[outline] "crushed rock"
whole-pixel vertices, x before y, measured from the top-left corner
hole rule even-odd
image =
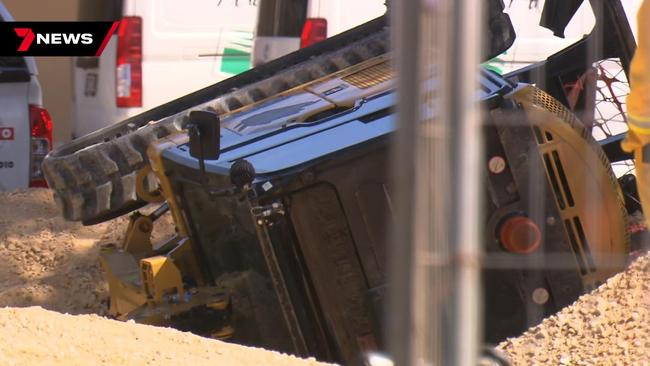
[[[579,298],[575,303],[543,321],[540,325],[532,328],[519,337],[506,340],[498,346],[511,360],[514,366],[533,365],[650,365],[650,253],[635,260],[626,271],[611,278],[596,290]]]
[[[67,221],[62,218],[60,210],[55,204],[50,190],[37,188],[20,190],[13,192],[0,192],[0,257],[2,261],[0,268],[0,306],[41,306],[46,309],[75,314],[93,313],[98,314],[106,314],[107,286],[103,278],[99,262],[99,251],[101,245],[120,242],[128,224],[128,218],[124,216],[104,223],[92,226],[84,226],[80,223]],[[160,232],[161,237],[168,232]]]
[[[98,261],[100,245],[120,242],[128,222],[126,216],[91,227],[64,221],[48,189],[30,189],[7,193],[0,192],[0,257],[3,261],[0,271],[0,306],[41,306],[46,309],[73,314],[105,314],[107,290]],[[12,308],[0,309],[0,365],[74,365],[79,364],[162,365],[184,363],[200,365],[208,363],[234,365],[270,364],[269,360],[277,360],[278,365],[317,364],[312,360],[305,361],[271,352],[246,348],[203,338],[169,329],[117,322],[95,316],[69,316],[31,307],[22,309]],[[519,337],[506,340],[498,346],[516,365],[650,365],[650,253],[634,261],[626,271],[613,277],[593,292],[583,296],[572,305],[545,320]]]
[[[65,221],[53,201],[51,191],[44,189],[28,189],[14,192],[0,192],[0,257],[4,263],[0,266],[0,308],[0,336],[0,365],[126,365],[242,365],[325,365],[312,359],[305,360],[273,352],[226,343],[171,329],[110,320],[99,316],[106,314],[107,287],[102,275],[99,263],[100,245],[120,243],[128,224],[127,216],[92,226],[84,226],[79,223]],[[175,231],[170,215],[161,217],[154,230],[153,241],[161,240]]]

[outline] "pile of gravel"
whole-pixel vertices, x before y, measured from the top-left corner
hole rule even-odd
[[[303,360],[272,352],[229,344],[170,329],[113,321],[97,315],[72,316],[60,313],[85,314],[106,314],[107,287],[99,266],[100,245],[120,242],[128,223],[127,217],[122,217],[96,226],[83,226],[79,223],[64,221],[53,201],[51,191],[44,189],[28,189],[14,192],[0,192],[0,259],[0,306],[12,306],[0,309],[0,365],[182,365],[322,365],[313,360]],[[170,217],[163,217],[160,227],[155,229],[154,240],[162,239],[174,231]]]
[[[270,351],[242,346],[205,338],[171,329],[137,324],[133,322],[122,322],[106,319],[96,315],[67,315],[45,310],[39,307],[9,308],[0,309],[0,365],[45,365],[49,366],[94,365],[108,365],[137,366],[146,365],[167,366],[190,365],[194,366],[217,365],[258,366],[262,365],[279,366],[326,366],[312,359],[306,360]]]
[[[583,296],[572,305],[545,320],[519,337],[507,340],[497,347],[508,355],[514,365],[650,365],[650,255],[646,254],[634,261],[626,271],[613,277],[600,287],[591,293]]]
[[[40,306],[49,310],[76,314],[89,313],[106,314],[107,286],[100,267],[99,254],[101,245],[120,243],[128,224],[128,217],[124,216],[98,225],[84,226],[77,222],[70,222],[63,219],[53,200],[51,191],[46,189],[26,189],[13,192],[0,192],[0,257],[2,261],[0,268],[0,306]],[[154,240],[161,239],[172,233],[174,227],[170,215],[161,217],[154,230]]]
[[[51,191],[44,189],[28,189],[11,192],[0,192],[0,257],[3,261],[0,267],[0,306],[32,306],[37,305],[52,310],[71,313],[104,313],[106,309],[107,288],[99,264],[99,244],[106,242],[119,242],[128,222],[123,218],[94,226],[83,226],[78,223],[68,222],[63,219],[53,201]]]
[[[0,271],[0,306],[38,306],[66,313],[105,313],[106,284],[100,271],[98,257],[100,244],[119,242],[128,223],[125,217],[102,224],[89,227],[63,220],[53,202],[51,192],[44,189],[31,189],[8,193],[0,193],[0,257],[4,259]],[[0,308],[0,365],[41,364],[45,365],[104,364],[140,365],[152,363],[160,365],[184,363],[201,365],[210,363],[230,365],[269,364],[271,360],[279,365],[316,364],[265,351],[249,350],[171,330],[110,321],[97,316],[72,317],[34,308],[20,309]],[[635,260],[626,271],[613,277],[599,288],[517,338],[509,339],[498,346],[517,365],[650,365],[650,253]],[[171,221],[161,226],[173,229]]]

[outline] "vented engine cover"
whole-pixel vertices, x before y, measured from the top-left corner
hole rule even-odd
[[[526,86],[515,93],[512,98],[520,103],[532,125],[539,152],[560,213],[562,223],[566,230],[584,286],[588,289],[597,286],[610,276],[624,268],[629,250],[629,235],[627,229],[627,216],[622,193],[613,172],[609,161],[598,144],[577,118],[555,99],[536,87]]]

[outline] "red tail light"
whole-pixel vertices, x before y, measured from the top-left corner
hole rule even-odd
[[[301,48],[303,48],[321,41],[325,40],[327,37],[327,20],[323,18],[308,18],[305,23],[302,33],[301,38]]]
[[[118,107],[142,107],[142,21],[141,17],[135,16],[129,16],[122,19],[118,32],[117,58],[116,61],[116,103]]]
[[[541,233],[539,228],[535,222],[529,218],[524,216],[513,216],[509,218],[501,225],[500,230],[499,239],[502,246],[507,250],[514,253],[523,254],[529,254],[536,250],[541,245]]]
[[[29,114],[31,130],[31,147],[30,178],[30,187],[47,187],[47,183],[44,179],[41,168],[41,164],[44,158],[51,149],[53,145],[52,136],[52,120],[47,110],[36,105],[29,105]]]

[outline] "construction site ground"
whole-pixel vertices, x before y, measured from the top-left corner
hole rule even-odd
[[[4,263],[0,267],[0,365],[176,365],[180,364],[195,365],[323,365],[312,359],[305,360],[273,352],[231,344],[169,329],[121,322],[104,318],[106,311],[107,286],[103,279],[98,259],[100,245],[119,242],[127,224],[125,217],[94,226],[87,226],[63,220],[48,189],[32,189],[0,194],[0,257]],[[154,236],[165,236],[167,232],[154,232]]]
[[[0,310],[0,365],[83,365],[91,364],[124,365],[172,365],[181,362],[194,365],[220,364],[229,365],[296,365],[319,364],[314,360],[304,360],[272,352],[244,347],[204,338],[170,329],[119,322],[105,318],[107,290],[98,262],[99,249],[102,244],[118,243],[127,225],[127,218],[119,218],[99,225],[89,226],[63,221],[48,189],[31,189],[0,194],[0,257],[3,261],[0,272]],[[572,305],[517,338],[507,340],[498,346],[512,359],[514,365],[650,365],[650,256],[644,255],[636,259],[626,272],[616,275],[595,291],[582,297]]]

